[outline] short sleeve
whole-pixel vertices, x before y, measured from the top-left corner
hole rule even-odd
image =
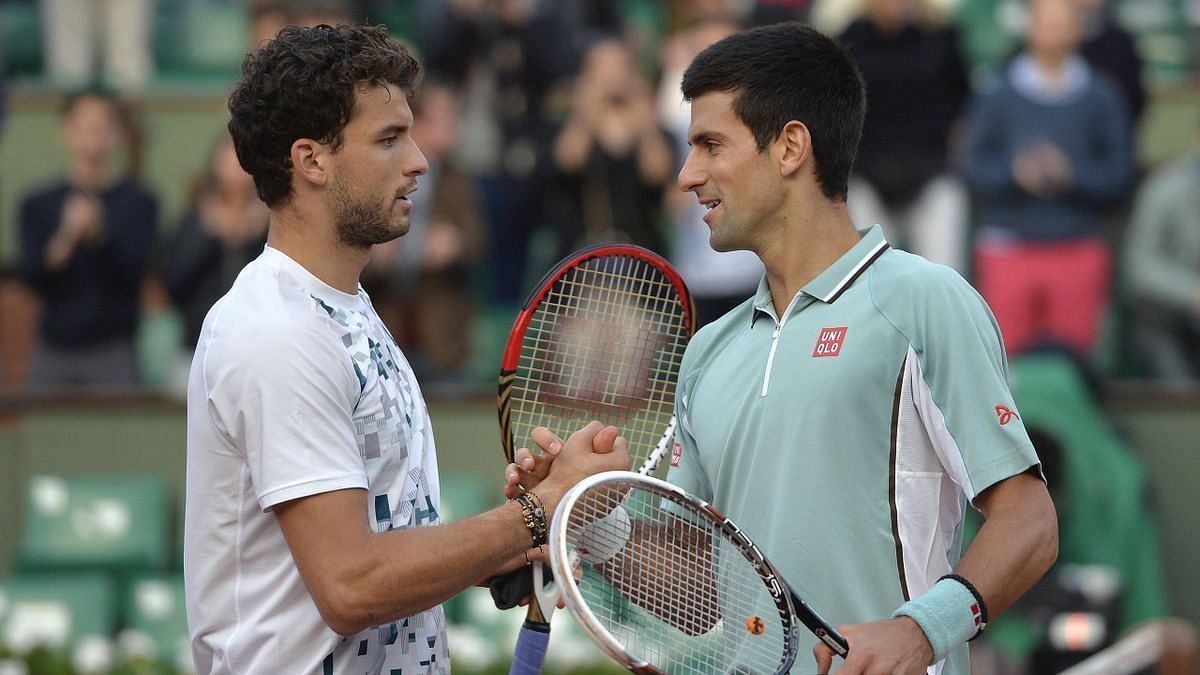
[[[998,326],[982,298],[962,278],[948,268],[938,268],[930,283],[921,286],[924,302],[915,303],[911,339],[917,363],[908,369],[914,404],[941,463],[971,501],[989,486],[1039,464],[1016,406],[1008,382],[1007,363]]]
[[[317,313],[298,322],[275,324],[277,328],[260,332],[222,330],[220,322],[211,333],[204,370],[210,415],[237,452],[243,452],[260,508],[266,510],[285,501],[339,489],[368,487],[367,478],[357,444],[352,416],[359,385],[348,355]]]
[[[688,355],[685,353],[676,392],[675,413],[677,422],[674,441],[669,452],[669,470],[666,480],[695,496],[706,501],[713,501],[713,487],[705,471],[692,431],[689,415],[689,391],[696,380],[696,372],[690,372]]]

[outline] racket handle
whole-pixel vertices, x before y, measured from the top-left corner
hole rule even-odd
[[[542,665],[544,661],[550,635],[550,627],[548,623],[539,623],[526,620],[519,634],[513,660],[508,675],[539,675],[542,671]]]
[[[509,573],[492,578],[489,583],[489,590],[494,603],[498,609],[506,610],[517,606],[522,599],[532,596],[533,588],[532,571],[530,566],[524,566]]]

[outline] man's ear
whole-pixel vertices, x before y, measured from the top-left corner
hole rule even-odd
[[[328,180],[328,176],[326,163],[329,158],[329,147],[312,139],[300,138],[291,145],[291,156],[293,171],[296,177],[314,186],[324,186]]]
[[[812,151],[811,136],[806,125],[796,120],[788,122],[780,133],[777,142],[780,148],[780,171],[782,176],[787,177],[793,176],[812,160]]]

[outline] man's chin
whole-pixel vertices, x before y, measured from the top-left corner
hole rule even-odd
[[[714,230],[710,235],[710,247],[717,252],[728,252],[745,249],[745,247],[737,245],[736,243],[718,235]]]
[[[381,228],[375,231],[350,233],[342,232],[339,236],[341,243],[350,247],[368,249],[373,246],[384,244],[399,238],[408,233],[410,227],[410,223],[406,220],[386,229]]]
[[[406,219],[397,223],[396,225],[383,235],[383,240],[376,242],[380,244],[395,240],[403,236],[409,232],[410,228],[410,222]]]

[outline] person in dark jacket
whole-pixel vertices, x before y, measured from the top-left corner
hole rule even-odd
[[[139,383],[135,336],[138,326],[140,289],[154,245],[159,201],[135,178],[116,169],[114,159],[127,127],[123,105],[106,92],[91,90],[70,96],[64,104],[61,129],[69,157],[66,174],[49,186],[34,191],[22,201],[19,212],[20,243],[19,276],[41,299],[43,306],[39,344],[30,373],[30,385],[36,389],[69,386],[133,386]]]
[[[1089,65],[1077,52],[1083,33],[1079,8],[1070,0],[1032,0],[1026,50],[1012,60],[999,87],[977,100],[971,112],[965,175],[980,201],[980,230],[975,247],[975,283],[991,307],[1002,330],[1008,352],[1017,354],[1043,341],[1059,342],[1088,357],[1094,353],[1111,281],[1111,254],[1102,230],[1105,214],[1128,193],[1135,170],[1128,110],[1116,85]]]
[[[893,242],[932,261],[965,271],[967,250],[968,200],[963,182],[952,172],[949,160],[950,139],[970,92],[967,70],[961,51],[957,30],[923,7],[921,0],[869,0],[862,16],[851,23],[839,38],[855,60],[866,82],[868,103],[857,164],[848,196],[849,213],[859,227],[881,224]]]
[[[172,239],[162,274],[172,302],[181,313],[184,321],[181,367],[175,383],[180,391],[185,391],[187,374],[205,316],[214,303],[229,290],[241,269],[260,254],[265,246],[269,211],[256,194],[252,177],[244,171],[238,162],[231,137],[226,133],[219,138],[211,153],[204,171],[193,192],[192,202],[179,224]]]

